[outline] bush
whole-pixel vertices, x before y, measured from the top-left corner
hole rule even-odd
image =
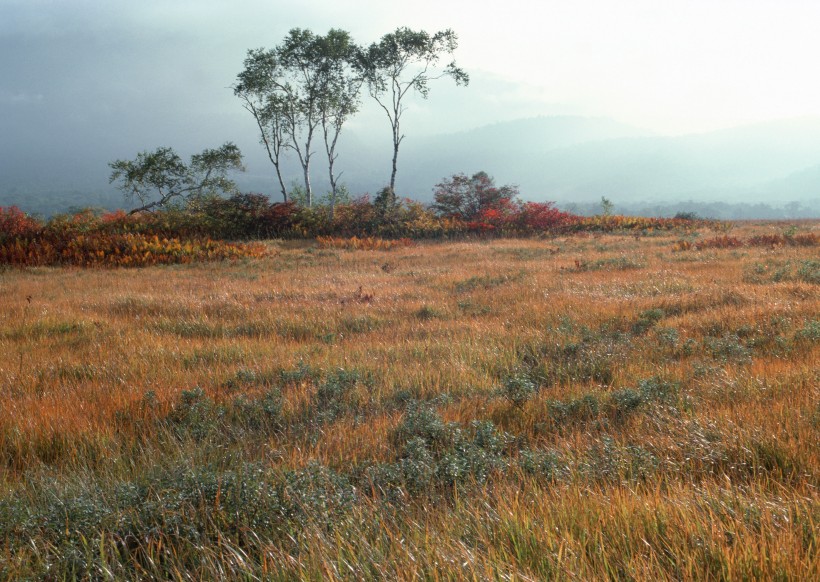
[[[507,400],[516,407],[521,408],[536,392],[536,385],[526,376],[519,374],[520,375],[511,376],[504,379],[502,389],[504,395]]]

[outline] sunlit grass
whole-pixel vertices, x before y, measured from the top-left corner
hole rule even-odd
[[[0,272],[0,578],[173,578],[186,571],[191,578],[334,579],[388,578],[557,579],[814,579],[820,574],[818,525],[820,521],[820,345],[816,248],[784,245],[678,250],[678,234],[422,243],[385,250],[319,249],[307,242],[269,243],[270,256],[252,261],[122,270],[36,269]],[[749,224],[730,233],[740,239],[771,234],[773,226]]]

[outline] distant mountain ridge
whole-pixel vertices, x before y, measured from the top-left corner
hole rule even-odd
[[[399,155],[398,194],[425,201],[431,200],[434,185],[457,172],[470,174],[483,170],[494,176],[498,184],[517,184],[525,200],[554,200],[563,205],[596,203],[603,195],[617,204],[648,207],[671,206],[681,202],[784,205],[793,202],[814,216],[820,216],[820,118],[787,119],[715,131],[667,137],[606,118],[562,116],[529,118],[494,123],[461,132],[418,137],[409,126]],[[89,191],[88,204],[123,205],[121,195],[108,183],[107,151],[73,152],[28,161],[22,154],[14,156],[14,166],[0,172],[0,203],[47,213],[81,205],[83,189]],[[341,179],[352,193],[376,192],[388,181],[390,145],[350,129],[343,133],[338,166],[345,171]],[[274,201],[280,199],[271,168],[260,147],[244,146],[250,172],[236,177],[242,190],[268,193]],[[317,151],[314,160],[314,187],[319,194],[327,189],[323,156]],[[295,167],[286,174],[298,177]]]

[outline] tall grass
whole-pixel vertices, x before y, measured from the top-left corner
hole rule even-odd
[[[673,234],[626,236],[417,244],[382,250],[319,251],[305,243],[268,242],[274,252],[253,261],[108,271],[40,268],[0,273],[0,579],[634,579],[816,579],[820,574],[820,372],[814,248],[798,244],[754,245],[678,253]],[[732,233],[746,240],[770,235],[770,225],[746,225]]]

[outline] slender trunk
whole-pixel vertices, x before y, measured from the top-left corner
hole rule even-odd
[[[395,193],[395,183],[397,171],[397,160],[399,148],[399,144],[394,142],[394,149],[392,161],[392,169],[390,181],[390,190]]]
[[[332,221],[334,217],[335,208],[337,195],[337,186],[336,181],[333,170],[334,162],[334,157],[329,154],[329,176],[331,188],[330,213],[330,220]]]
[[[282,176],[280,170],[279,164],[275,165],[277,176],[283,197],[284,202],[287,203],[289,199],[286,188],[284,184]]]
[[[308,127],[307,137],[305,143],[305,154],[303,166],[307,203],[308,207],[312,209],[312,200],[313,202],[312,189],[310,179],[310,164],[312,155],[311,148],[312,141],[316,124],[309,116],[307,119]]]
[[[309,169],[310,161],[309,156],[303,165],[303,169],[305,186],[307,201],[307,205],[309,208],[312,207],[312,194]]]
[[[332,221],[334,217],[337,198],[337,177],[334,172],[334,166],[337,155],[335,151],[336,146],[340,131],[339,125],[333,125],[334,131],[332,139],[330,133],[327,120],[323,118],[322,126],[326,152],[328,160],[329,179],[331,187],[330,212],[330,220]]]
[[[262,142],[266,150],[269,160],[275,169],[281,192],[285,203],[288,203],[288,197],[287,190],[282,177],[280,166],[280,155],[282,144],[279,121],[272,121],[272,133],[269,139],[261,113],[248,96],[243,97],[245,104],[245,109],[249,111],[253,116],[260,132]]]
[[[395,183],[397,171],[397,161],[400,144],[403,139],[400,128],[400,119],[402,111],[401,104],[401,99],[403,95],[401,88],[396,79],[394,77],[393,82],[393,115],[392,119],[393,133],[393,142],[394,148],[392,162],[392,168],[390,184],[390,190],[395,197]]]
[[[392,167],[390,183],[390,189],[395,195],[395,183],[397,171],[397,162],[400,144],[403,138],[400,133],[400,124],[399,119],[400,111],[396,107],[393,122],[393,148]]]

